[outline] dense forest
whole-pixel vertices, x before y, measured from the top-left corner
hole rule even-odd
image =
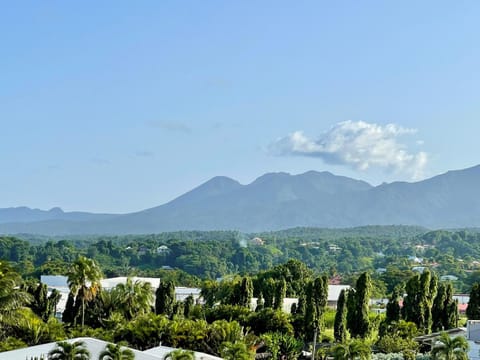
[[[444,231],[427,231],[423,228],[403,226],[371,226],[350,229],[332,229],[298,228],[283,231],[254,234],[245,234],[233,231],[220,231],[206,232],[194,231],[128,236],[76,237],[72,238],[0,237],[0,258],[12,262],[23,277],[39,278],[41,274],[66,274],[70,263],[82,254],[97,261],[106,277],[133,275],[162,277],[187,286],[199,285],[203,279],[215,279],[236,274],[256,273],[293,259],[300,260],[317,274],[339,275],[343,283],[352,285],[355,273],[370,271],[379,285],[375,291],[380,295],[388,295],[399,278],[406,278],[412,274],[412,269],[420,267],[430,268],[440,275],[453,275],[455,292],[467,292],[474,282],[480,279],[480,265],[477,261],[480,257],[480,233],[472,230]]]

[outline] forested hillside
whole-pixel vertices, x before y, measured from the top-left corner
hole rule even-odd
[[[453,275],[459,279],[454,284],[458,292],[468,288],[477,274],[478,260],[480,256],[480,233],[473,231],[429,231],[416,227],[392,226],[375,226],[351,229],[332,229],[298,228],[276,232],[249,234],[232,231],[200,232],[176,232],[137,236],[122,236],[81,238],[26,238],[0,237],[0,258],[14,262],[23,275],[37,277],[41,274],[64,274],[68,269],[68,264],[82,254],[98,261],[107,276],[128,275],[146,275],[181,279],[186,285],[198,284],[200,279],[213,279],[233,274],[255,273],[292,259],[300,260],[317,273],[326,272],[332,276],[338,274],[348,282],[351,275],[363,271],[375,273],[374,277],[386,282],[386,290],[391,288],[391,277],[403,272],[410,275],[414,267],[427,267],[442,275]]]

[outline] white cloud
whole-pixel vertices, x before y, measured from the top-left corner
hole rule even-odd
[[[405,175],[414,180],[421,179],[428,160],[427,154],[423,152],[409,152],[406,145],[399,140],[401,136],[416,134],[416,129],[404,128],[394,124],[381,125],[359,121],[344,121],[337,124],[316,139],[309,138],[301,131],[297,131],[283,138],[279,139],[271,145],[272,152],[277,155],[289,155],[306,156],[319,158],[329,164],[349,166],[362,171],[372,168],[378,168]]]

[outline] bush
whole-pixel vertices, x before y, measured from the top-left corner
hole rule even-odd
[[[0,352],[13,350],[27,347],[28,345],[23,341],[13,337],[9,337],[0,342]]]

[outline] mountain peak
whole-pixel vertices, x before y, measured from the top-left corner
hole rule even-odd
[[[47,211],[50,213],[55,214],[62,214],[65,212],[59,207],[54,207]]]
[[[213,186],[234,186],[241,185],[238,181],[226,176],[215,176],[201,185],[199,186],[206,186],[204,185]]]

